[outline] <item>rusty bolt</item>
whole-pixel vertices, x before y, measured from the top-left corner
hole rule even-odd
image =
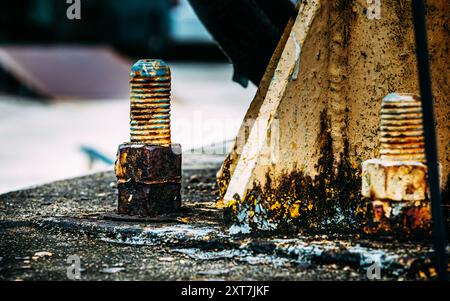
[[[390,217],[390,201],[401,201],[410,203],[425,200],[427,195],[427,168],[425,164],[424,139],[421,103],[419,97],[411,94],[405,94],[391,93],[383,99],[381,108],[380,143],[380,150],[381,158],[368,160],[363,163],[362,170],[362,195],[374,199],[374,205],[381,208],[385,217]],[[376,216],[376,221],[381,216]]]
[[[119,194],[118,213],[128,215],[151,216],[179,211],[181,204],[181,145],[171,143],[170,126],[170,103],[171,77],[170,70],[167,64],[161,60],[140,60],[132,66],[130,77],[130,86],[131,90],[130,97],[130,142],[121,144],[118,149],[115,167],[115,172],[117,177]]]

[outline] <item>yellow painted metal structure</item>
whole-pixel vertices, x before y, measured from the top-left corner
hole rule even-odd
[[[390,0],[382,1],[379,18],[369,14],[366,1],[327,1],[311,0],[300,3],[297,17],[289,24],[271,61],[236,139],[234,147],[218,174],[222,203],[234,224],[244,226],[243,231],[248,231],[249,227],[257,229],[273,229],[291,225],[317,229],[348,226],[363,229],[367,208],[361,193],[361,165],[363,161],[380,156],[382,133],[379,129],[382,98],[392,92],[418,93],[412,14],[409,1]],[[430,0],[428,12],[432,78],[436,105],[437,134],[444,192],[448,189],[448,175],[450,171],[450,129],[448,125],[450,110],[448,71],[450,38],[445,28],[449,22],[450,4],[442,0]]]

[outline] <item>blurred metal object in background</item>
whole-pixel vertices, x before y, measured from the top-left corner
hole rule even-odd
[[[228,57],[234,66],[234,73],[233,80],[246,87],[249,80],[258,86],[260,82],[271,57],[290,18],[296,15],[295,5],[290,0],[218,0],[214,1],[206,0],[189,0],[197,15]]]
[[[219,52],[210,37],[185,0],[97,0],[81,1],[81,20],[69,20],[66,15],[68,5],[66,1],[56,0],[22,0],[11,2],[0,11],[0,40],[2,44],[75,44],[104,44],[109,45],[129,55],[174,56],[186,56],[183,50],[176,46],[188,44],[209,45],[208,51],[214,55]]]
[[[211,35],[199,20],[196,15],[188,1],[189,0],[182,0],[177,2],[177,5],[174,6],[171,12],[171,31],[170,36],[172,41],[178,43],[176,44],[182,43],[209,44],[213,44],[214,42]]]
[[[67,46],[63,47],[51,46],[12,46],[8,47],[0,47],[0,92],[24,96],[44,98],[57,100],[68,99],[127,99],[129,88],[127,84],[128,80],[128,70],[129,62],[107,47],[81,47]]]
[[[112,26],[105,31],[108,41],[112,41],[112,43],[122,49],[128,49],[135,50],[140,48],[144,48],[154,53],[161,53],[168,44],[170,37],[171,24],[170,19],[170,12],[172,1],[168,0],[129,0],[125,1],[121,0],[108,0],[107,3],[102,3],[106,10],[103,16],[103,23]]]
[[[85,154],[88,158],[89,165],[89,169],[93,169],[92,168],[95,162],[101,162],[109,166],[114,164],[114,160],[113,160],[95,148],[90,146],[83,145],[81,146],[80,147],[80,151]]]

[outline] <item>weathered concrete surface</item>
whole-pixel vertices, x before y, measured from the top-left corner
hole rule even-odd
[[[80,255],[83,280],[223,280],[367,280],[366,271],[372,260],[380,261],[382,279],[427,279],[433,276],[433,270],[429,270],[430,244],[371,241],[356,236],[312,235],[305,233],[292,233],[288,235],[245,236],[229,234],[234,231],[222,225],[222,211],[215,208],[215,203],[218,193],[214,175],[217,169],[198,169],[183,172],[182,194],[183,200],[183,214],[176,216],[166,216],[158,220],[138,221],[115,220],[113,214],[117,204],[117,191],[113,172],[100,173],[0,195],[0,280],[66,280],[67,259],[69,255]]]

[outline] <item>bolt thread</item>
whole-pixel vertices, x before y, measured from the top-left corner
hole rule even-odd
[[[171,76],[169,66],[161,60],[139,60],[132,68],[130,75],[130,104],[130,141],[136,143],[141,143],[161,145],[167,146],[171,144],[170,121],[170,104]]]
[[[381,159],[389,161],[408,161],[425,162],[425,153],[424,148],[425,144],[423,128],[421,103],[419,97],[412,94],[405,94],[391,93],[384,98],[382,102],[381,113],[381,124],[380,129],[381,135],[380,140],[381,144],[380,149]]]

